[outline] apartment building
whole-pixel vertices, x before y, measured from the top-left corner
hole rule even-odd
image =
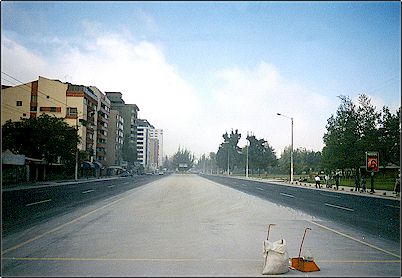
[[[122,154],[125,161],[125,166],[131,167],[136,163],[133,163],[137,160],[135,150],[137,149],[136,145],[137,141],[137,122],[139,107],[135,104],[126,104],[122,97],[122,92],[105,92],[107,97],[111,100],[111,109],[119,111],[121,116],[124,120],[123,129],[123,133],[124,139],[123,137],[124,144],[127,144],[127,148],[124,149],[129,149],[134,150],[134,154],[129,154],[134,157],[127,157],[127,154]],[[133,161],[132,163],[129,163],[128,160]],[[128,165],[131,164],[131,166]]]
[[[107,160],[107,155],[108,135],[108,129],[110,114],[110,109],[111,103],[109,99],[95,86],[91,86],[90,88],[95,94],[98,98],[97,111],[97,130],[96,153],[96,160],[99,166],[103,167],[110,164]],[[110,142],[113,143],[113,141]]]
[[[7,120],[18,121],[22,118],[26,118],[35,117],[45,113],[54,115],[58,117],[64,117],[66,114],[67,98],[66,93],[68,85],[57,80],[52,80],[39,76],[38,80],[15,86],[7,87],[3,86],[1,91],[2,101],[2,113],[1,122],[2,126]]]
[[[68,124],[77,126],[81,138],[80,149],[85,151],[87,155],[86,159],[93,163],[96,159],[97,125],[97,119],[98,115],[97,112],[98,98],[91,88],[81,85],[76,85],[68,83],[68,87],[66,92],[67,100],[66,120]]]
[[[151,149],[150,130],[155,128],[145,119],[138,119],[137,134],[137,160],[147,171],[151,171],[155,169],[150,169],[151,165],[150,164]]]
[[[16,86],[8,87],[2,87],[1,93],[2,101],[2,115],[1,120],[2,126],[7,120],[18,121],[22,118],[31,118],[39,116],[42,114],[48,114],[63,118],[68,124],[77,128],[81,141],[78,148],[87,153],[87,159],[91,161],[96,160],[96,143],[97,135],[95,131],[97,120],[97,114],[98,98],[94,92],[90,88],[80,85],[75,85],[39,76],[37,80]]]
[[[124,120],[119,111],[117,110],[110,110],[110,113],[108,129],[108,143],[106,146],[106,166],[121,166],[123,162],[122,155],[123,140],[124,124]]]

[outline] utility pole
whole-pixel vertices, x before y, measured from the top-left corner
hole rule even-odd
[[[249,170],[248,159],[248,155],[249,143],[247,143],[246,150],[246,178],[250,177],[249,176]],[[248,138],[248,133],[247,136]]]
[[[282,116],[287,118],[291,120],[291,158],[290,175],[290,181],[293,185],[293,117],[289,117],[280,113],[277,113],[278,116]]]
[[[75,165],[75,178],[74,178],[76,182],[78,179],[78,157],[79,155],[78,144],[76,150]],[[76,127],[77,137],[78,135],[78,116],[77,114],[76,123]]]
[[[228,155],[227,170],[227,176],[229,176],[229,170],[230,172],[229,163],[229,142],[227,143],[228,145]]]

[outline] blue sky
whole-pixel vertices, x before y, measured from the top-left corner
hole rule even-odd
[[[400,106],[401,31],[399,2],[182,2],[2,2],[2,70],[23,82],[34,80],[38,75],[86,85],[94,85],[103,91],[121,90],[127,103],[136,103],[140,108],[140,117],[146,118],[158,128],[165,130],[165,152],[170,155],[181,145],[199,154],[217,151],[224,132],[237,128],[244,134],[251,131],[259,138],[263,137],[280,153],[289,143],[290,126],[286,119],[275,116],[278,112],[295,117],[295,146],[321,151],[326,121],[336,110],[339,104],[338,95],[347,95],[354,99],[361,93],[367,93],[378,109],[387,104],[393,111]],[[78,71],[73,63],[81,65]]]

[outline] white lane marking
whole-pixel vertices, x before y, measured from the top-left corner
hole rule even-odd
[[[321,195],[331,197],[338,198],[342,198],[340,196],[332,195],[321,193],[319,194]]]
[[[111,188],[115,186],[116,185],[110,185],[107,187]]]
[[[257,189],[262,190],[264,190],[262,188],[258,187],[257,188]]]
[[[90,189],[92,190],[88,190],[81,193],[84,194],[92,192],[96,190],[94,190]]]
[[[248,186],[245,184],[240,184],[243,186]]]
[[[289,194],[281,193],[279,194],[281,195],[289,197],[294,198],[294,196]]]
[[[123,184],[125,184],[126,185],[131,183],[129,182],[127,182]]]
[[[399,209],[401,207],[399,206],[389,205],[385,205],[385,206]]]
[[[400,259],[401,258],[400,255],[396,254],[381,248],[368,243],[343,233],[330,228],[323,225],[317,223],[313,221],[307,220],[306,221],[324,229],[331,231],[337,234],[345,237],[360,243],[370,247],[374,249],[378,250],[391,255]]]
[[[354,210],[350,208],[339,206],[331,204],[325,203],[326,206],[328,206],[336,208],[345,210],[350,211],[352,211],[353,213]]]
[[[52,201],[52,199],[46,199],[48,200],[44,200],[28,204],[24,205],[26,206],[30,206],[38,204]]]

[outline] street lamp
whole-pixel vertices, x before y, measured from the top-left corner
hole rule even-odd
[[[290,171],[291,179],[291,183],[293,183],[293,117],[289,117],[280,113],[277,113],[278,116],[282,116],[287,118],[291,120],[291,164]]]
[[[75,165],[75,173],[74,180],[77,181],[78,179],[78,164],[79,156],[79,152],[78,145],[76,150]],[[78,116],[77,114],[76,121],[76,127],[75,125],[77,135],[78,137]]]
[[[249,170],[248,155],[249,147],[249,143],[247,143],[246,150],[246,178],[250,177],[249,176]],[[247,136],[248,138],[248,134],[247,132]]]
[[[229,156],[230,158],[229,153],[229,142],[227,142],[227,147],[228,145],[227,150],[228,155],[227,166],[227,176],[231,175],[228,173],[230,173],[229,162]]]

